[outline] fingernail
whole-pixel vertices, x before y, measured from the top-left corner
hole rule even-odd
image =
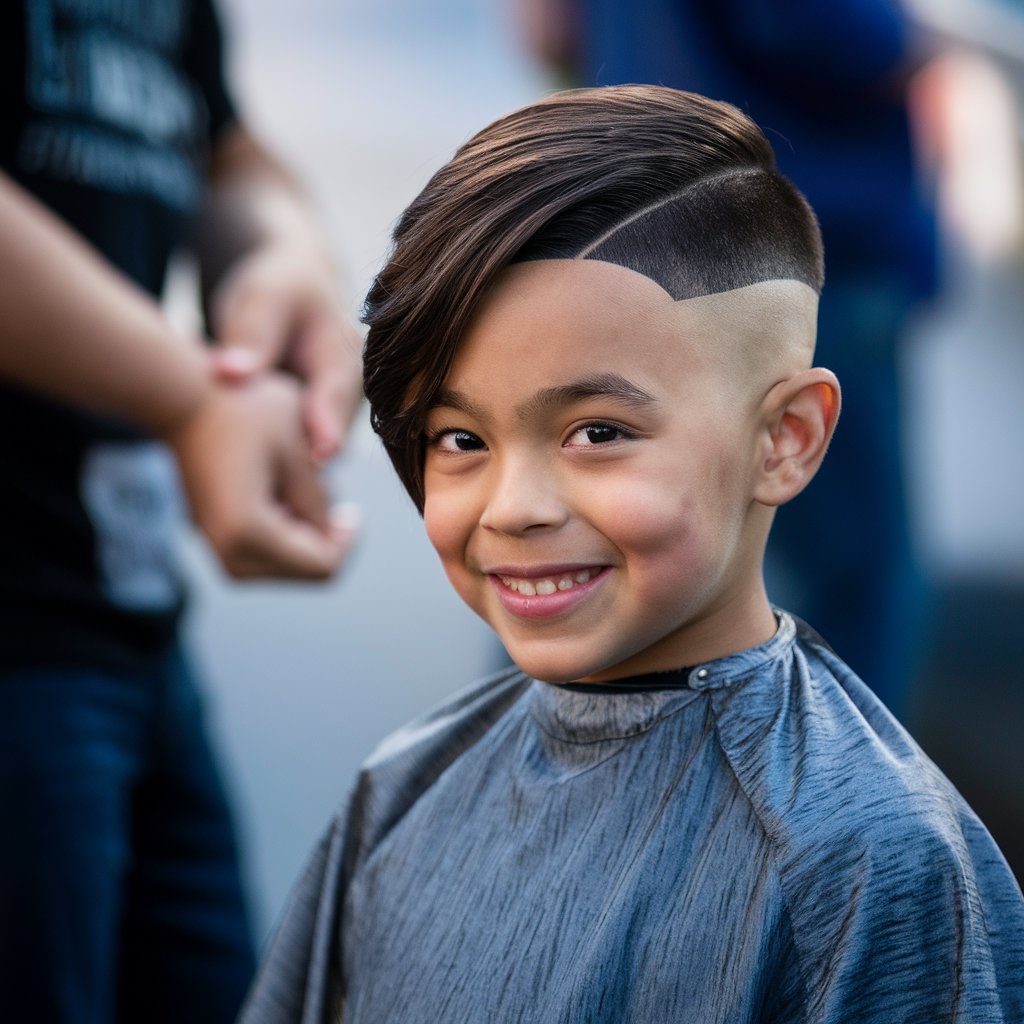
[[[258,364],[257,357],[251,350],[241,347],[230,347],[219,350],[216,354],[216,358],[221,368],[235,373],[244,374],[249,373],[256,369]]]

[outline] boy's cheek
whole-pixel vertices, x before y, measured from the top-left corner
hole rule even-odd
[[[700,533],[700,513],[694,502],[678,494],[660,487],[633,487],[608,489],[600,508],[594,506],[590,524],[626,553],[651,556],[686,548],[693,542],[694,535]]]
[[[692,587],[702,591],[719,573],[723,565],[732,561],[738,548],[741,530],[740,517],[729,515],[726,508],[697,501],[661,500],[652,498],[616,510],[616,524],[607,523],[604,532],[613,539],[623,561],[633,599],[644,605],[661,606],[664,601],[673,604],[680,597],[686,602],[692,598]]]
[[[424,522],[428,538],[438,556],[450,584],[463,601],[478,614],[482,614],[479,589],[482,583],[477,576],[468,570],[466,562],[466,543],[469,535],[458,525],[454,515],[446,514],[443,503],[428,500],[424,504]]]
[[[428,539],[442,561],[447,571],[453,561],[463,562],[465,546],[472,529],[472,518],[468,517],[462,503],[445,499],[443,490],[437,488],[427,489],[424,506],[423,519]]]

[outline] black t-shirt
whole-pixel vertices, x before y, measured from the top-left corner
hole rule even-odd
[[[152,295],[161,292],[170,253],[187,239],[204,190],[205,168],[211,146],[235,115],[222,76],[220,27],[210,0],[30,0],[0,4],[0,87],[5,115],[0,123],[0,167],[76,229],[113,264]],[[173,462],[161,446],[124,425],[0,383],[0,666],[79,664],[132,670],[158,654],[172,638],[183,595],[172,549],[183,514]]]

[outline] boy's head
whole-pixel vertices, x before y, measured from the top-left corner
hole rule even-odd
[[[522,668],[542,678],[606,678],[715,656],[756,641],[771,618],[760,583],[760,561],[773,507],[793,496],[814,473],[835,419],[837,392],[828,371],[809,370],[823,261],[817,224],[806,202],[776,170],[770,147],[757,127],[732,106],[659,87],[621,87],[560,94],[504,117],[466,143],[409,207],[396,229],[392,253],[367,298],[366,388],[374,423],[457,589],[496,629]]]

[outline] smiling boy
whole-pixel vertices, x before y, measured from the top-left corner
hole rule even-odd
[[[823,456],[839,410],[838,381],[811,361],[823,259],[813,213],[776,169],[766,139],[738,110],[697,96],[648,86],[564,93],[509,115],[467,142],[407,210],[367,304],[366,386],[376,426],[457,592],[495,629],[517,666],[468,690],[387,740],[366,764],[351,800],[317,851],[285,917],[242,1021],[679,1022],[1013,1021],[1024,1019],[1024,900],[990,836],[944,778],[864,686],[811,630],[768,602],[760,568],[774,509],[808,484]]]

